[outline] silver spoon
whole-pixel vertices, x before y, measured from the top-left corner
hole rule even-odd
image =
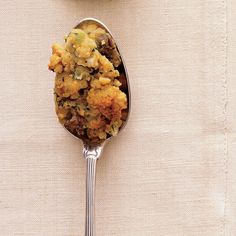
[[[84,140],[82,140],[84,145],[83,151],[83,155],[86,160],[87,165],[86,178],[86,207],[85,230],[85,236],[95,236],[95,194],[96,164],[102,153],[104,146],[110,141],[112,137],[107,138],[102,144],[99,144],[95,146],[88,145]],[[130,88],[129,84],[128,75],[122,55],[121,55],[121,67],[126,79],[127,85],[127,89],[126,93],[128,101],[128,107],[127,109],[128,115],[125,121],[119,131],[120,132],[124,127],[127,123],[130,111],[130,104],[131,100],[130,93]],[[79,22],[79,24],[74,28],[81,28],[82,24],[89,23],[94,23],[105,30],[106,32],[110,34],[113,39],[114,39],[111,33],[107,27],[100,21],[96,19],[92,18],[85,18]],[[117,48],[120,54],[120,52],[118,47],[116,43]],[[72,134],[72,135],[78,139],[78,137]]]

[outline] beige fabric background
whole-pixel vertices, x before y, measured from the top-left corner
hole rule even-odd
[[[89,16],[99,18],[109,26],[119,43],[128,67],[132,90],[132,114],[128,125],[123,133],[107,146],[103,156],[98,165],[97,184],[97,236],[236,236],[236,127],[235,123],[236,111],[236,2],[232,0],[99,0],[43,0],[39,1],[27,0],[0,0],[0,67],[1,73],[0,86],[1,90],[0,99],[0,236],[80,236],[84,234],[84,210],[85,164],[81,154],[82,144],[71,137],[60,127],[55,117],[52,91],[54,75],[47,70],[51,42],[62,41],[62,36],[81,19]]]

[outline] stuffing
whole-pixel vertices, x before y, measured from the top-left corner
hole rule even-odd
[[[59,121],[72,133],[90,144],[99,143],[103,142],[106,138],[116,135],[127,117],[127,110],[128,102],[124,87],[124,74],[120,73],[118,68],[121,64],[121,58],[114,42],[111,36],[103,29],[94,24],[87,24],[78,29],[73,29],[68,36],[65,37],[65,42],[63,45],[57,44],[53,44],[52,49],[52,53],[48,67],[51,70],[56,73],[54,91],[55,97],[56,111]]]

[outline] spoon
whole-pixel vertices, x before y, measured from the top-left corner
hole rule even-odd
[[[89,145],[87,141],[82,139],[84,145],[83,150],[83,155],[86,161],[86,207],[85,230],[85,236],[95,236],[95,194],[96,164],[101,155],[105,145],[112,139],[112,135],[111,137],[107,138],[103,143],[94,145]],[[123,130],[124,127],[127,123],[130,111],[130,88],[129,84],[128,75],[122,56],[120,55],[122,61],[120,67],[122,72],[125,76],[127,86],[124,92],[125,92],[127,97],[128,103],[127,113],[128,113],[127,117],[119,131]],[[79,24],[74,28],[80,28],[84,24],[92,23],[104,29],[108,33],[110,34],[114,41],[115,41],[107,26],[106,26],[100,21],[96,19],[92,18],[86,18],[79,22]],[[80,139],[74,135],[69,131],[75,138]],[[120,54],[120,52],[118,47],[116,43],[117,48]]]

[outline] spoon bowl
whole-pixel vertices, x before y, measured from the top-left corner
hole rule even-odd
[[[119,71],[121,70],[124,74],[126,79],[127,88],[126,91],[124,91],[127,97],[128,102],[127,113],[128,111],[126,120],[122,123],[122,125],[119,130],[119,134],[121,131],[126,125],[128,121],[130,115],[131,105],[131,99],[130,86],[128,74],[125,64],[125,63],[119,48],[117,42],[114,40],[118,51],[120,55],[122,63],[121,63]],[[77,29],[81,28],[84,24],[95,24],[106,31],[114,39],[113,35],[112,34],[106,25],[100,21],[94,18],[85,18],[81,20],[74,28]],[[103,148],[107,142],[108,142],[115,136],[111,136],[107,138],[104,142],[100,144],[95,146],[90,144],[90,145],[82,139],[78,137],[69,131],[69,129],[68,131],[64,125],[62,126],[73,136],[78,139],[80,139],[83,141],[84,145],[84,147],[89,149],[96,148],[99,146],[101,148]]]

